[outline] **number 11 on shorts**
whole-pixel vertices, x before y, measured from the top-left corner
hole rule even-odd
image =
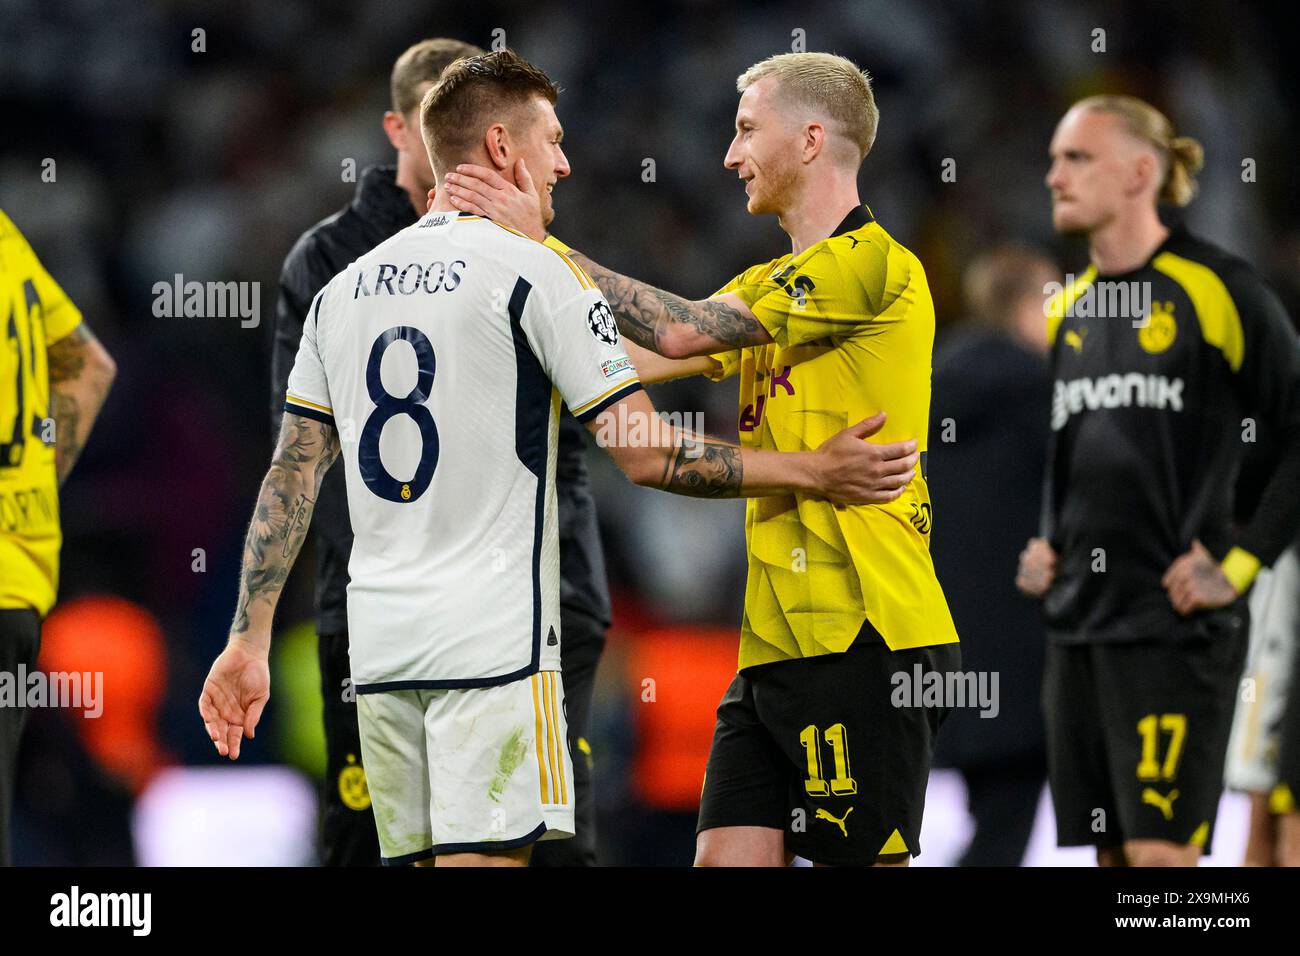
[[[824,737],[832,752],[835,775],[828,783],[823,777],[818,726],[810,724],[800,733],[800,741],[806,751],[808,768],[808,778],[805,782],[805,789],[810,796],[823,797],[832,794],[839,796],[856,794],[857,790],[856,783],[850,774],[850,767],[847,743],[847,733],[843,723],[836,723],[825,730]]]

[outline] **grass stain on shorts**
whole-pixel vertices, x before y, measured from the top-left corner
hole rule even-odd
[[[488,795],[494,802],[499,802],[510,778],[523,761],[527,753],[527,742],[523,739],[527,728],[519,727],[510,734],[501,749],[494,777],[488,789]]]

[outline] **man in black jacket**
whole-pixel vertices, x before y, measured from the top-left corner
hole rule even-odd
[[[1019,866],[1024,856],[1046,779],[1046,744],[1040,707],[1046,632],[1039,609],[1016,592],[1012,581],[1023,540],[1037,531],[1049,430],[1045,408],[1051,396],[1044,314],[1044,287],[1062,278],[1053,261],[1031,248],[1007,244],[980,256],[966,268],[963,283],[969,318],[941,336],[935,351],[930,433],[932,437],[928,479],[932,498],[944,506],[930,542],[933,559],[963,644],[963,666],[970,671],[998,675],[996,712],[955,708],[938,737],[934,762],[961,771],[975,832],[960,860],[962,866]]]
[[[457,59],[482,53],[481,49],[456,40],[437,38],[416,43],[399,57],[392,70],[392,108],[384,115],[384,128],[397,152],[397,166],[370,167],[363,172],[355,197],[345,209],[312,227],[296,242],[282,269],[274,327],[271,406],[272,434],[278,434],[289,373],[293,365],[308,308],[317,292],[348,264],[417,219],[427,208],[427,194],[435,182],[417,119],[420,99],[446,66]],[[585,739],[595,672],[611,616],[603,556],[586,466],[584,429],[567,412],[561,420],[557,473],[561,559],[562,669],[576,793],[577,837],[538,844],[531,858],[534,866],[595,865],[594,813],[589,746]],[[317,557],[316,601],[327,757],[321,855],[327,866],[379,865],[378,842],[364,775],[354,698],[350,691],[346,594],[352,538],[342,469],[332,469],[322,482],[312,527]]]

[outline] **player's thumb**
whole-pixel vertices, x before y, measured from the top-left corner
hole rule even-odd
[[[255,732],[257,726],[268,698],[265,695],[251,702],[247,710],[244,720],[244,730],[245,734],[249,739],[253,739]]]
[[[849,431],[854,437],[861,438],[865,438],[875,434],[880,431],[884,424],[886,419],[886,413],[882,411],[850,427]]]
[[[515,178],[517,187],[523,192],[530,193],[533,191],[533,181],[527,169],[525,161],[522,158],[517,161],[515,169]]]

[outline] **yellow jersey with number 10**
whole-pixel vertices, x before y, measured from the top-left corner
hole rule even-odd
[[[740,439],[743,446],[786,452],[811,451],[844,428],[884,410],[888,417],[882,430],[868,440],[885,443],[917,438],[921,452],[926,451],[935,317],[931,296],[920,261],[879,227],[865,206],[852,211],[832,236],[799,253],[751,268],[720,289],[743,298],[775,342],[715,355],[715,380],[740,374]],[[892,503],[841,508],[802,494],[750,499],[747,506],[748,577],[738,667],[844,652],[868,620],[892,650],[955,643],[958,638],[928,550],[933,516],[923,470],[920,466],[903,495]]]
[[[43,267],[15,224],[0,210],[0,340],[0,609],[31,608],[43,617],[54,603],[58,584],[58,563],[61,538],[53,424],[50,420],[47,346],[74,331],[82,316]]]

